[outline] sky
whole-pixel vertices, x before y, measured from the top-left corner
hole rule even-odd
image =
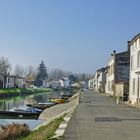
[[[94,74],[96,70],[107,65],[108,60],[113,50],[119,52],[127,50],[127,41],[132,39],[134,36],[140,32],[140,0],[0,0],[0,56],[3,56],[9,59],[13,69],[17,64],[27,68],[30,64],[31,65],[37,68],[40,63],[43,60],[48,70],[56,68],[75,73],[87,73]]]

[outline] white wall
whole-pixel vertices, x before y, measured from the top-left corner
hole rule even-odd
[[[138,51],[140,51],[140,39],[137,39],[130,47],[130,79],[129,84],[130,82],[129,86],[130,84],[129,89],[129,100],[133,103],[131,104],[135,104],[137,101],[137,100],[140,96],[138,98],[138,91],[139,93],[140,95],[140,84],[139,87],[139,92],[138,89],[138,74],[137,76],[136,72],[140,71],[140,67],[137,66],[137,64],[138,58],[137,60],[138,55]]]
[[[109,70],[108,71],[108,72],[106,80],[106,92],[111,95],[115,94],[113,92],[112,86],[115,78],[115,75],[113,71],[112,70],[112,74],[111,75],[109,71],[111,71]],[[113,57],[112,55],[108,63],[108,65],[109,69],[110,69],[110,67],[112,67],[114,65],[115,61],[114,55]]]

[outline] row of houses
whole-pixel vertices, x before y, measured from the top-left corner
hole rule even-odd
[[[133,104],[140,104],[140,33],[135,36],[129,41],[128,42],[127,50],[123,52],[117,53],[116,53],[115,49],[113,52],[110,56],[106,67],[102,68],[97,70],[93,77],[89,80],[88,85],[88,86],[90,90],[94,90],[99,92],[103,92],[108,94],[111,96],[123,97],[124,99],[128,99],[125,97],[128,97],[129,102],[131,102]]]
[[[11,74],[4,74],[6,75],[0,74],[0,88],[15,88],[13,87],[21,88],[25,88],[30,87],[28,88],[32,88],[36,87],[34,85],[34,81],[29,80],[23,77],[10,75]],[[71,83],[70,79],[66,77],[62,77],[60,80],[56,81],[52,80],[50,81],[44,80],[42,86],[42,87],[46,87],[61,88],[67,88],[71,87]]]
[[[61,79],[57,81],[53,80],[47,82],[46,87],[59,88],[70,88],[71,86],[71,80],[67,77],[62,77]]]
[[[4,76],[4,74],[0,74],[0,88],[15,88],[13,87],[21,88],[25,88],[27,85],[25,78],[18,76],[14,76],[9,74],[5,74]]]

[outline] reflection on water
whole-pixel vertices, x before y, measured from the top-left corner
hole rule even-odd
[[[57,97],[56,98],[60,96],[60,94],[63,94],[59,92],[51,92],[49,93],[42,93],[31,95],[26,95],[26,96],[24,95],[7,99],[4,99],[0,100],[0,110],[11,110],[15,108],[22,108],[26,107],[26,104],[29,104],[43,102],[48,102],[46,101],[50,99],[48,98],[53,98]]]
[[[11,98],[5,99],[0,100],[0,110],[12,110],[16,108],[25,108],[27,103],[28,104],[43,102],[48,102],[46,101],[50,99],[48,98],[57,98],[61,95],[65,93],[59,92],[48,92],[50,93],[46,92],[48,93],[43,93],[28,95],[25,96],[25,95],[20,96]],[[0,126],[1,124],[5,125],[6,124],[10,124],[14,122],[15,123],[25,123],[31,128],[29,129],[33,129],[43,122],[43,120],[21,120],[15,119],[17,120],[9,119],[0,119]],[[69,94],[69,92],[68,92],[64,94]]]

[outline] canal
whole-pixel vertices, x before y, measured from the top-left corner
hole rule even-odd
[[[48,99],[51,98],[59,97],[59,96],[64,93],[63,92],[53,91],[54,92],[38,93],[37,95],[37,93],[29,95],[23,95],[11,98],[5,99],[0,100],[0,110],[13,110],[17,108],[20,109],[25,109],[27,107],[26,104],[30,104],[42,102],[42,103],[47,102]],[[34,129],[36,127],[45,120],[28,120],[22,119],[24,120],[15,119],[17,120],[11,119],[0,119],[0,125],[2,125],[14,123],[25,123],[31,128],[29,129]],[[67,94],[69,94],[68,92]]]

